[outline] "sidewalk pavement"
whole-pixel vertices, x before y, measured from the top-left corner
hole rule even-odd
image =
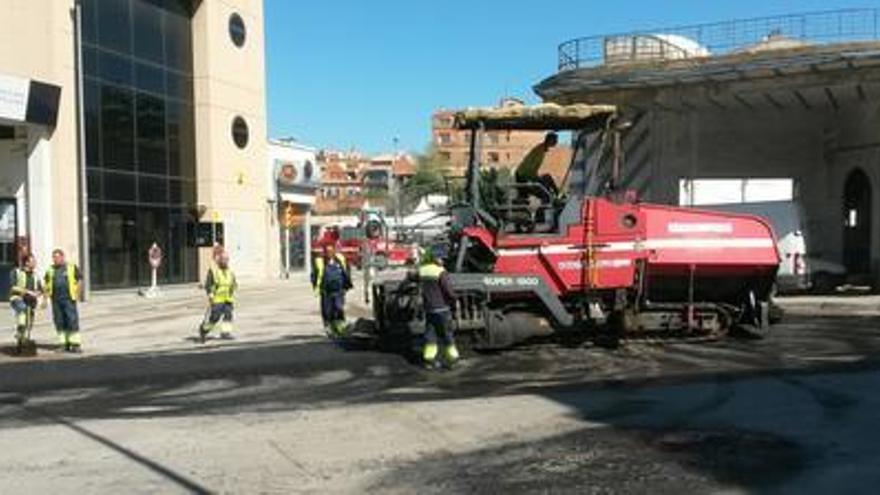
[[[96,292],[89,302],[79,304],[84,353],[78,356],[54,352],[55,336],[50,309],[39,310],[33,334],[39,348],[37,356],[24,358],[12,355],[14,321],[11,309],[4,307],[0,310],[0,366],[18,362],[31,362],[35,360],[86,359],[91,357],[146,353],[189,352],[204,347],[196,341],[197,329],[207,310],[207,300],[204,291],[194,284],[163,288],[163,296],[155,299],[148,299],[138,295],[136,288],[128,291]],[[304,336],[323,337],[318,301],[305,279],[287,280],[270,280],[243,285],[237,296],[235,318],[236,338],[234,342],[211,340],[204,346],[209,348],[230,345],[256,345]],[[360,294],[353,291],[348,299],[357,299]]]
[[[880,316],[880,295],[850,294],[836,294],[834,295],[805,295],[778,297],[776,301],[784,309],[795,311],[801,314],[820,316]]]
[[[92,357],[137,354],[192,352],[207,347],[251,346],[282,342],[290,343],[293,338],[324,338],[318,301],[304,276],[285,280],[266,280],[244,284],[239,292],[236,307],[236,342],[209,341],[204,347],[196,341],[197,329],[208,307],[204,291],[195,284],[164,287],[162,296],[153,300],[138,295],[137,289],[94,293],[90,301],[79,305],[85,352],[79,356],[53,352],[56,340],[49,309],[39,310],[33,335],[40,347],[37,357],[19,357],[12,355],[14,321],[11,309],[4,304],[0,309],[0,366],[37,360],[86,359]],[[777,300],[782,307],[802,314],[874,316],[880,314],[880,295],[782,296]],[[347,314],[350,321],[370,315],[369,305],[365,304],[361,281],[356,276],[354,289],[347,296]]]

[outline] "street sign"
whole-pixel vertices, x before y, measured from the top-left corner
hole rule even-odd
[[[222,245],[225,244],[224,227],[224,223],[200,222],[192,225],[190,241],[190,245],[194,247],[210,247],[214,246],[215,242]]]
[[[158,244],[154,242],[148,250],[148,261],[151,267],[151,287],[143,294],[149,298],[153,298],[161,296],[161,292],[158,286],[158,270],[161,265],[163,253]]]
[[[148,261],[152,269],[157,269],[161,266],[163,254],[162,249],[154,242],[148,251]]]

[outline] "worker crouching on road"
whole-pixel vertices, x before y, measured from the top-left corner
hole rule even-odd
[[[233,317],[235,294],[238,288],[237,280],[229,265],[229,255],[225,250],[214,255],[215,263],[207,273],[205,283],[205,289],[207,293],[210,308],[207,320],[202,323],[199,330],[200,337],[202,341],[219,325],[221,338],[227,340],[233,339]]]
[[[40,295],[42,291],[42,285],[35,271],[36,263],[33,255],[27,254],[22,259],[20,267],[12,271],[11,278],[10,305],[14,311],[16,322],[15,338],[19,346],[29,343],[30,339],[29,330],[33,323],[34,313],[38,304]]]
[[[346,330],[345,307],[345,293],[353,287],[347,262],[344,256],[336,252],[335,246],[331,244],[324,245],[322,256],[315,260],[315,266],[312,272],[312,285],[316,295],[320,296],[321,313],[325,331],[331,336],[343,336]]]
[[[440,350],[438,346],[438,338],[443,346],[443,362],[450,367],[456,363],[460,357],[455,341],[452,323],[452,306],[455,300],[454,292],[443,264],[445,253],[443,248],[435,245],[426,255],[418,271],[418,279],[422,294],[426,324],[426,331],[424,336],[423,359],[426,366],[432,368],[437,367]]]
[[[61,249],[57,249],[52,252],[53,265],[48,270],[44,279],[44,289],[47,297],[51,300],[54,325],[57,333],[59,345],[63,351],[77,353],[81,352],[82,345],[77,304],[80,294],[80,284],[82,280],[82,275],[78,267],[71,263],[66,263],[65,254]]]

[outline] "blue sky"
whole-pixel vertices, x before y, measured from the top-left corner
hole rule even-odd
[[[877,2],[852,3],[833,0],[741,0],[737,1],[583,0],[530,1],[516,0],[265,0],[267,43],[269,129],[272,137],[292,136],[314,146],[377,152],[393,149],[393,138],[399,137],[399,149],[421,151],[429,141],[431,112],[437,108],[494,104],[504,94],[536,101],[530,87],[556,70],[556,46],[567,39],[598,34],[769,15],[853,7],[876,6]]]

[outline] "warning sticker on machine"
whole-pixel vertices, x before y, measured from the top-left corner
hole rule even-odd
[[[592,266],[596,268],[622,268],[632,266],[632,260],[628,259],[600,259],[593,261]],[[566,261],[562,261],[557,264],[557,268],[562,271],[582,270],[584,266],[582,262],[578,260],[568,260]]]
[[[675,223],[669,223],[667,229],[669,233],[683,234],[692,233],[733,233],[733,223],[709,223],[705,222],[693,223],[685,223],[677,222]]]

